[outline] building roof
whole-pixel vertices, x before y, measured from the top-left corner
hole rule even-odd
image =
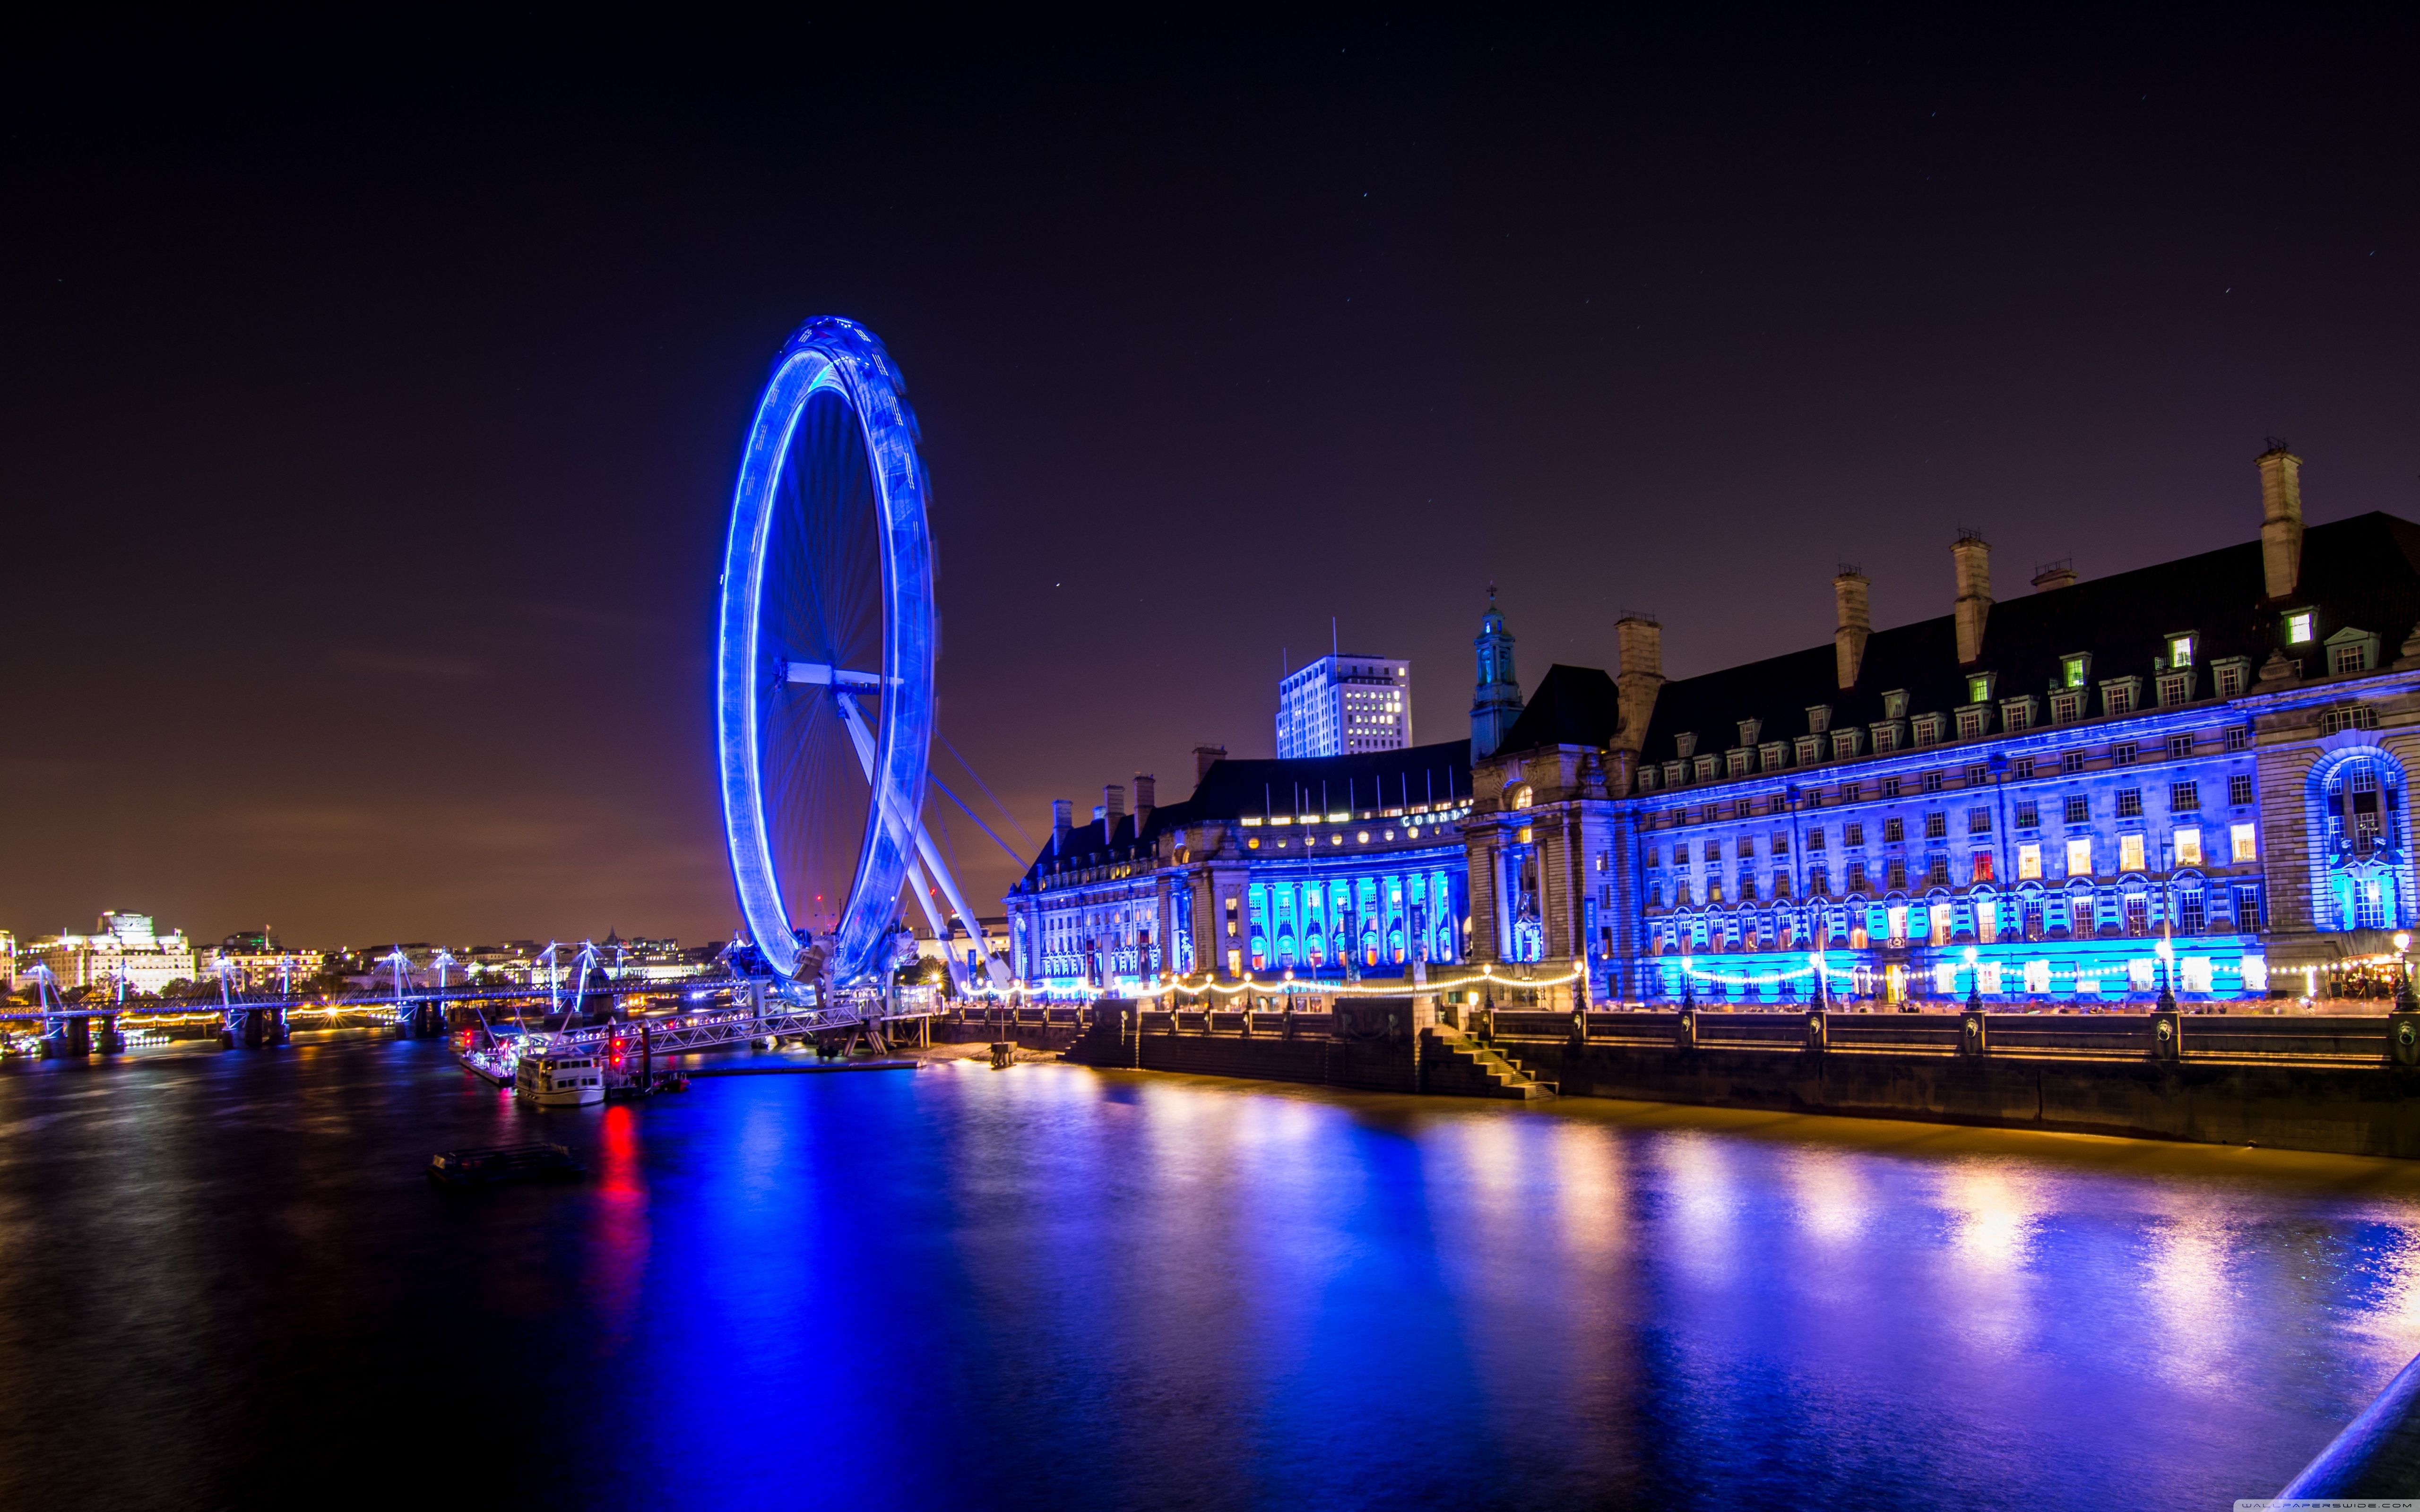
[[[1557,664],[1552,665],[1502,739],[1499,748],[1506,751],[1528,750],[1555,745],[1607,746],[1620,729],[1619,693],[1613,679],[1602,670]]]
[[[2089,684],[2133,675],[2145,678],[2141,702],[2150,704],[2155,658],[2164,657],[2169,635],[2192,632],[2201,678],[2195,697],[2210,696],[2210,662],[2229,657],[2249,658],[2255,674],[2273,651],[2301,656],[2304,678],[2325,675],[2324,642],[2347,627],[2380,637],[2379,661],[2390,660],[2420,617],[2420,526],[2379,512],[2305,529],[2296,593],[2281,600],[2267,599],[2261,544],[2256,540],[2098,579],[1996,601],[1988,613],[1980,656],[1971,669],[1958,664],[1954,619],[1949,614],[1870,634],[1854,687],[1838,687],[1835,647],[1827,644],[1663,685],[1656,700],[1641,754],[1646,762],[1677,760],[1676,734],[1695,732],[1701,754],[1738,745],[1738,720],[1760,719],[1759,740],[1787,739],[1808,733],[1807,707],[1830,705],[1832,729],[1863,726],[1884,718],[1883,692],[1905,689],[1909,714],[1946,713],[1968,702],[1967,676],[1975,672],[1996,672],[1994,701],[2025,694],[2045,695],[2058,681],[2064,656],[2090,653]],[[2285,612],[2316,609],[2318,620],[2312,642],[2288,649],[2283,640]],[[1524,735],[1531,712],[1526,709],[1513,735]],[[1506,748],[1521,748],[1524,740],[1508,735]]]
[[[1268,760],[1222,759],[1212,764],[1188,799],[1154,809],[1143,816],[1123,814],[1071,826],[1064,843],[1055,850],[1047,841],[1024,875],[1031,881],[1063,859],[1074,865],[1094,864],[1128,855],[1164,833],[1203,821],[1231,820],[1249,815],[1310,813],[1442,804],[1471,795],[1469,743],[1466,739],[1424,746],[1329,757]]]

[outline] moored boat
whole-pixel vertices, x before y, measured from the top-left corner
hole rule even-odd
[[[542,1050],[522,1054],[516,1073],[515,1095],[540,1107],[575,1106],[601,1103],[605,1097],[605,1067],[600,1057],[590,1051],[567,1051],[560,1054]]]

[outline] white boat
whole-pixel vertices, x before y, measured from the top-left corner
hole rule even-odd
[[[520,1057],[515,1082],[516,1096],[542,1107],[587,1105],[603,1103],[605,1068],[601,1057],[591,1052],[568,1052],[559,1055],[534,1050]]]

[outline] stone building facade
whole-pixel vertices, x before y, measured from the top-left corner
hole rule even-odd
[[[1064,822],[1009,900],[1016,976],[1074,990],[1127,990],[1165,974],[1407,975],[1431,964],[1582,962],[1598,999],[1757,1003],[1980,998],[1996,1003],[2226,999],[2387,990],[2416,916],[2407,778],[2420,744],[2420,526],[2377,513],[2305,529],[2295,455],[2277,445],[2257,459],[2263,513],[2257,540],[2088,582],[2055,564],[2014,600],[1993,599],[1989,545],[1970,532],[1952,543],[1949,614],[1877,632],[1861,573],[1841,570],[1832,643],[1688,679],[1664,676],[1660,626],[1639,616],[1617,624],[1616,672],[1558,665],[1520,702],[1504,620],[1492,602],[1478,642],[1472,742],[1318,762],[1205,762],[1192,799],[1075,830]]]

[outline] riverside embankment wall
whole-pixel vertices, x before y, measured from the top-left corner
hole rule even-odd
[[[2420,1159],[2420,1015],[2350,1017],[2137,1014],[1590,1013],[1576,1026],[1568,1015],[1501,1012],[1480,1025],[1496,1049],[1563,1094],[1783,1112],[1886,1118]],[[1201,1032],[1121,1034],[1112,1021],[1073,1046],[1069,1058],[1103,1065],[1403,1091],[1443,1089],[1421,1072],[1444,1058],[1434,1030],[1412,1039],[1362,1041],[1223,1032],[1225,1023],[1203,1020]]]
[[[2193,1061],[2052,1059],[2011,1057],[1922,1057],[1836,1051],[1796,1052],[1720,1047],[1666,1048],[1546,1041],[1499,1044],[1498,1048],[1567,1096],[1590,1096],[1789,1112],[1889,1118],[2420,1159],[2420,1072],[2401,1066],[2306,1066]]]

